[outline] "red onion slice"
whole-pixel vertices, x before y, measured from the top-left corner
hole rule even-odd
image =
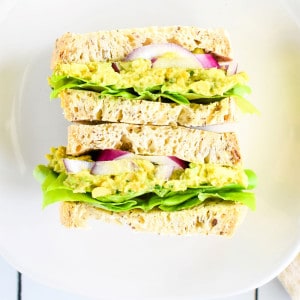
[[[132,51],[125,59],[125,61],[129,61],[141,58],[151,60],[153,67],[162,68],[172,67],[191,68],[201,68],[201,67],[206,69],[211,68],[219,68],[220,66],[217,59],[211,54],[194,54],[188,50],[183,47],[173,43],[163,43],[161,44],[152,44],[137,48]],[[167,53],[171,53],[175,54],[174,57],[164,57],[162,56]]]
[[[158,167],[157,165],[155,177],[162,180],[168,180],[171,176],[175,168],[174,166],[170,165],[159,165]]]
[[[158,165],[166,165],[171,166],[176,169],[182,169],[186,167],[186,163],[182,160],[176,157],[172,156],[157,156],[137,155],[136,158],[147,160]]]
[[[169,52],[174,53],[181,57],[192,56],[194,56],[191,52],[184,48],[176,44],[172,43],[163,43],[159,44],[152,44],[140,47],[133,50],[125,59],[125,61],[129,61],[134,60],[140,58],[147,59],[152,60],[150,59],[156,58],[163,55],[164,54]]]
[[[96,161],[110,161],[114,160],[118,158],[124,158],[124,155],[128,155],[130,152],[125,151],[121,150],[111,149],[104,149],[106,150],[101,150],[97,158],[96,157]]]
[[[203,68],[207,69],[210,68],[218,68],[220,67],[218,62],[212,54],[195,54],[196,57],[201,64]]]
[[[160,44],[151,44],[146,46],[140,47],[132,51],[125,59],[125,61],[129,61],[141,58],[151,60],[153,67],[158,68],[178,67],[183,68],[201,68],[202,66],[195,55],[188,50],[176,44],[172,43],[164,43]],[[174,57],[163,57],[161,56],[167,53],[171,53],[175,54]]]
[[[175,167],[176,168],[186,168],[188,164],[184,161],[174,156],[162,156],[140,155],[134,154],[131,152],[120,150],[106,149],[101,151],[100,155],[98,156],[97,161],[112,161],[126,159],[136,159],[147,160],[156,164],[161,165],[171,165]]]
[[[227,75],[233,75],[237,73],[238,67],[238,63],[233,61],[234,62],[229,63],[227,69]]]
[[[168,156],[169,159],[173,160],[173,162],[175,162],[179,167],[183,169],[187,168],[187,162],[175,156]]]
[[[187,162],[184,161],[174,156],[162,156],[140,155],[136,155],[130,152],[119,150],[110,149],[106,149],[101,151],[96,161],[86,161],[82,160],[65,158],[63,161],[66,169],[68,173],[72,173],[74,174],[86,170],[90,171],[93,175],[116,175],[128,172],[134,172],[138,170],[137,164],[133,161],[134,159],[147,160],[157,165],[158,165],[160,177],[167,177],[172,174],[173,170],[179,169],[183,169],[187,167]],[[165,174],[164,176],[161,174]]]
[[[93,168],[95,163],[93,162],[80,160],[64,158],[63,161],[66,169],[68,173],[76,173],[80,172],[84,170],[88,170],[89,171]]]
[[[224,62],[220,63],[220,67],[224,69],[225,70],[227,75],[233,75],[237,73],[238,69],[238,63],[234,61],[229,61],[231,62]]]
[[[92,174],[97,175],[117,175],[125,173],[129,173],[134,172],[138,170],[138,166],[132,161],[124,159],[125,160],[115,161],[116,160],[110,161],[97,161],[91,171]]]
[[[133,159],[137,156],[136,155],[130,152],[127,152],[127,153],[123,155],[116,158],[115,159],[115,160],[128,159]]]

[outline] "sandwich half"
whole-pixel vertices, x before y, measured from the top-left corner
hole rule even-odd
[[[42,185],[44,207],[52,203],[61,202],[61,222],[68,227],[84,226],[87,219],[94,218],[103,221],[129,225],[133,229],[164,234],[189,234],[193,233],[214,234],[230,236],[235,232],[249,208],[255,210],[255,195],[251,190],[256,186],[256,176],[253,171],[244,169],[237,136],[235,132],[222,129],[224,125],[236,122],[242,113],[256,113],[256,108],[243,97],[249,91],[247,74],[232,68],[229,39],[223,30],[210,30],[193,27],[170,26],[104,31],[86,34],[66,34],[56,41],[51,64],[53,73],[49,79],[52,98],[59,97],[66,119],[72,123],[68,128],[68,145],[52,148],[47,156],[48,165],[37,165],[34,174]]]

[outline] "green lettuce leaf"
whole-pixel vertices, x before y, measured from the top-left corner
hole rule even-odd
[[[235,101],[240,110],[244,113],[256,114],[260,114],[259,110],[250,102],[247,99],[246,101],[245,95],[247,95],[251,93],[251,90],[249,86],[243,85],[236,85],[233,89],[229,91],[230,93],[229,97],[230,96],[234,96]]]
[[[93,198],[90,193],[75,193],[68,187],[64,185],[64,180],[67,175],[63,173],[58,174],[46,166],[40,165],[34,169],[34,177],[42,184],[43,200],[43,208],[51,204],[62,201],[69,201],[84,202],[103,209],[116,212],[127,211],[132,209],[139,208],[145,211],[149,211],[155,208],[165,211],[175,211],[194,207],[206,201],[212,200],[227,201],[235,201],[247,205],[250,209],[255,210],[255,194],[243,190],[243,187],[236,185],[230,185],[223,187],[219,187],[205,186],[194,189],[190,188],[185,191],[176,192],[158,187],[151,191],[142,191],[138,193],[129,193],[125,195],[118,194],[103,197]],[[249,182],[251,182],[251,188],[253,188],[256,180],[254,171],[247,170],[246,174],[249,176]]]
[[[248,101],[244,96],[252,91],[249,86],[238,84],[231,89],[227,91],[222,95],[210,96],[206,96],[192,92],[182,93],[178,93],[165,90],[162,91],[162,87],[158,86],[150,87],[142,91],[131,88],[125,89],[119,89],[114,86],[100,86],[95,83],[85,81],[79,78],[70,77],[63,75],[57,75],[53,74],[49,79],[49,83],[52,88],[50,96],[51,99],[58,97],[59,93],[65,89],[73,89],[88,90],[98,92],[101,98],[106,95],[117,97],[123,97],[127,99],[141,99],[153,101],[156,101],[160,98],[164,98],[183,105],[191,103],[190,101],[204,104],[208,104],[212,102],[219,101],[226,97],[235,97],[236,102],[243,113],[259,113],[255,106]]]

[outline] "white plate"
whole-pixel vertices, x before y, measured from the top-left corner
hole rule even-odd
[[[94,0],[68,1],[57,0],[45,1],[0,1],[1,42],[0,53],[0,124],[1,128],[0,169],[0,253],[20,271],[47,285],[102,299],[146,299],[151,298],[176,299],[206,299],[241,293],[265,283],[275,276],[288,264],[299,249],[300,231],[300,158],[300,100],[300,58],[299,13],[277,1],[187,1],[132,1],[112,0],[103,2]],[[132,232],[128,229],[92,222],[91,230],[68,230],[60,227],[56,204],[42,211],[40,186],[32,178],[32,170],[36,164],[45,162],[44,155],[51,145],[65,144],[67,123],[63,118],[58,99],[50,103],[47,82],[51,53],[55,39],[66,31],[85,32],[101,29],[173,24],[227,28],[230,33],[235,55],[241,68],[248,71],[253,89],[251,100],[261,110],[261,116],[246,117],[240,125],[241,144],[246,166],[256,170],[260,181],[257,190],[257,211],[249,213],[245,221],[233,238],[196,236],[192,237],[166,237]]]

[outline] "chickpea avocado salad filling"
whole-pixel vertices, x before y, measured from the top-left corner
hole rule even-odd
[[[139,209],[147,212],[156,209],[164,211],[177,211],[192,208],[209,201],[231,201],[247,205],[251,210],[255,210],[255,196],[250,190],[256,186],[256,176],[253,171],[237,166],[225,166],[214,164],[199,164],[183,161],[175,157],[137,155],[124,151],[107,149],[93,152],[89,154],[76,157],[66,154],[66,148],[62,146],[57,148],[52,148],[51,153],[46,156],[49,161],[48,165],[40,165],[35,168],[34,173],[35,178],[41,183],[43,194],[43,207],[56,202],[65,201],[83,202],[105,210],[117,212]]]
[[[98,62],[57,64],[52,75],[48,80],[52,91],[50,97],[54,98],[58,97],[60,92],[66,89],[77,89],[95,91],[99,93],[99,97],[121,97],[128,99],[140,99],[152,101],[174,102],[178,104],[182,104],[187,105],[192,102],[195,103],[207,104],[221,100],[227,97],[234,97],[235,101],[242,112],[247,113],[258,113],[257,109],[248,101],[244,97],[252,91],[247,84],[248,80],[246,72],[230,73],[224,68],[218,65],[213,67],[205,68],[194,65],[189,65],[185,60],[184,63],[187,67],[182,66],[176,57],[172,58],[172,53],[166,53],[158,58],[152,59],[139,58],[127,61],[109,62]],[[163,63],[157,63],[163,60]],[[175,59],[175,63],[171,62]]]

